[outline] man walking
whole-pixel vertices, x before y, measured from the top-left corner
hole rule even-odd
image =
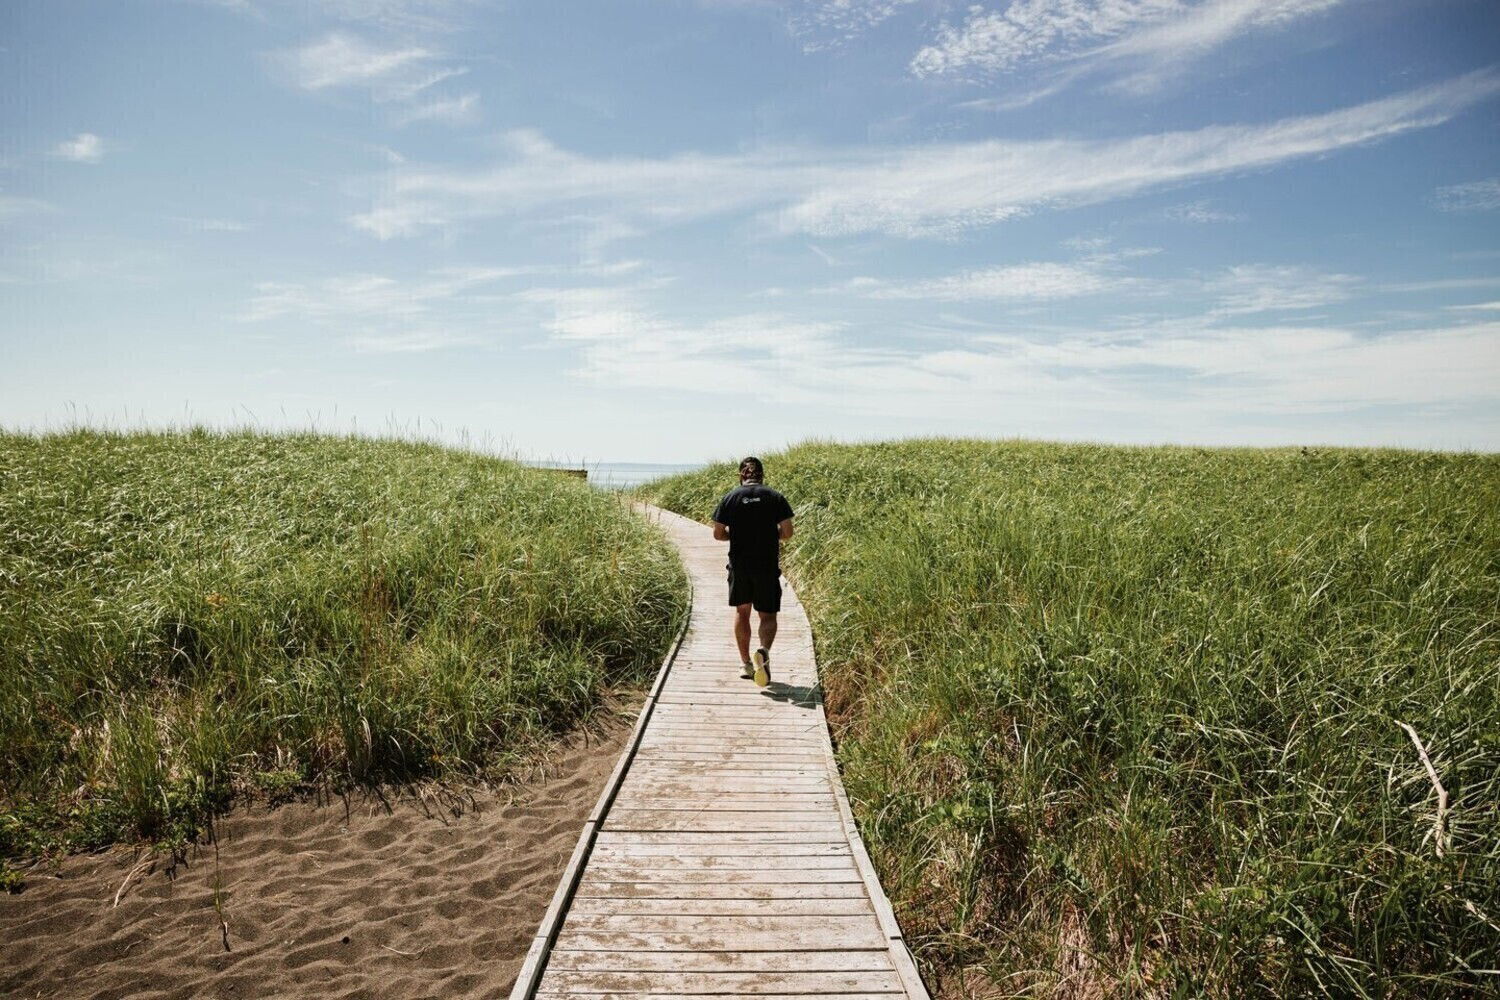
[[[741,676],[764,688],[770,681],[769,652],[776,634],[781,597],[779,557],[780,542],[793,536],[793,511],[782,493],[765,486],[762,460],[747,456],[739,465],[740,486],[722,497],[712,517],[714,538],[729,541],[729,604],[735,608],[734,634],[743,666]],[[758,631],[759,647],[751,655],[751,608],[759,614]]]

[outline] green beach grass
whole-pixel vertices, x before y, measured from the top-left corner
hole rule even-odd
[[[9,882],[22,858],[141,837],[179,846],[239,792],[282,794],[310,783],[500,776],[588,714],[604,685],[642,679],[658,664],[686,611],[686,582],[669,546],[614,498],[566,476],[426,444],[341,437],[196,432],[0,434],[0,858],[10,859]]]
[[[799,519],[786,564],[810,613],[843,776],[882,880],[930,980],[983,982],[983,996],[1089,997],[1471,996],[1500,987],[1500,456],[1389,451],[1139,448],[941,440],[854,446],[807,444],[767,458],[768,482],[789,495]],[[736,478],[728,464],[646,485],[642,497],[703,521]]]

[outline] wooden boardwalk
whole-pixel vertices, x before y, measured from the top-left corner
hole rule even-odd
[[[688,628],[657,679],[629,744],[588,822],[516,983],[511,999],[568,997],[800,997],[835,994],[846,1000],[928,998],[853,823],[829,742],[808,621],[790,586],[786,587],[767,689],[741,678],[725,597],[726,544],[712,540],[709,527],[655,508],[642,508],[677,544],[692,581],[695,599]]]

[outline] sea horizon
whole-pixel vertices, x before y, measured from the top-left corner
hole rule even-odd
[[[621,490],[633,488],[651,480],[703,468],[706,462],[684,463],[664,463],[625,461],[583,461],[574,463],[550,461],[530,461],[523,463],[538,468],[576,470],[587,471],[587,480],[591,485],[608,490]]]

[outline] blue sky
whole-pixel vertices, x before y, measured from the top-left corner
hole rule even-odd
[[[10,428],[203,422],[437,432],[541,458],[697,461],[813,438],[863,439],[935,434],[1155,443],[1335,443],[1500,450],[1500,13],[1489,0],[1031,0],[976,4],[918,0],[496,0],[9,0],[0,12],[0,423]]]

